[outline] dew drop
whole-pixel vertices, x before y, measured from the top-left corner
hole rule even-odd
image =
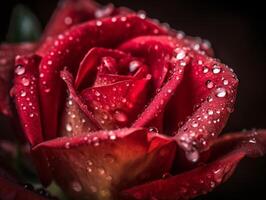
[[[225,79],[224,81],[223,79],[223,84],[226,85],[230,84],[229,83],[229,81]]]
[[[97,192],[97,188],[95,186],[91,185],[90,188],[91,192],[96,193]]]
[[[223,88],[217,88],[216,92],[216,96],[220,98],[222,98],[226,96],[226,94],[227,94],[225,89]]]
[[[176,55],[176,59],[179,60],[183,59],[186,55],[185,51],[181,49],[182,50],[178,50],[178,53]]]
[[[76,192],[80,192],[82,189],[82,187],[80,183],[76,181],[75,180],[72,184],[72,189]]]
[[[71,132],[72,130],[73,129],[71,124],[67,123],[65,129],[66,127],[66,131]]]
[[[25,91],[21,91],[21,95],[20,93],[21,97],[25,97],[26,96],[26,92]]]
[[[129,71],[131,72],[135,72],[140,66],[140,65],[139,61],[131,61],[129,64]]]
[[[214,87],[214,83],[210,80],[207,80],[205,84],[206,84],[207,88],[210,89]]]
[[[149,127],[148,131],[149,129],[149,132],[153,132],[158,133],[160,131],[155,127]]]
[[[199,126],[197,125],[199,125],[197,121],[193,121],[191,126],[195,128]]]
[[[65,143],[65,148],[68,149],[70,148],[70,143],[68,142]]]
[[[205,74],[208,73],[209,69],[205,66],[203,69],[203,73]]]
[[[118,122],[126,122],[128,119],[125,113],[122,112],[117,110],[116,112],[115,110],[114,117]]]
[[[195,151],[186,152],[186,156],[189,161],[193,162],[197,162],[199,158],[199,154],[198,151],[194,150]]]
[[[23,77],[21,81],[24,86],[29,86],[30,82],[29,79],[24,77],[24,79]]]
[[[221,72],[221,68],[219,66],[215,65],[214,64],[212,72],[215,74],[217,74]]]
[[[208,115],[213,115],[215,113],[213,112],[215,111],[211,110],[206,111],[208,112]]]
[[[17,65],[16,70],[15,68],[15,73],[18,75],[23,75],[25,72],[25,68],[21,65]]]

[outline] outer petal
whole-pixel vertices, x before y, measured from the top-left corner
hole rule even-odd
[[[88,50],[94,46],[112,47],[116,46],[122,42],[136,36],[150,34],[154,34],[154,29],[158,30],[155,34],[163,34],[165,32],[147,20],[144,20],[136,16],[124,16],[122,17],[108,18],[101,21],[92,21],[76,27],[62,35],[55,41],[53,46],[49,52],[42,59],[39,70],[41,78],[39,83],[41,100],[41,106],[43,110],[50,110],[50,112],[44,112],[43,116],[45,139],[50,139],[56,137],[57,121],[57,114],[60,109],[59,103],[62,97],[62,81],[60,80],[58,72],[66,66],[68,66],[71,71],[75,72],[77,71],[77,67],[80,61],[88,51]]]
[[[0,199],[3,200],[45,200],[47,198],[42,197],[35,193],[31,191],[27,190],[20,186],[12,182],[11,181],[0,176]]]
[[[8,116],[11,116],[12,114],[10,106],[9,92],[13,73],[14,67],[15,56],[19,54],[25,54],[32,51],[35,47],[35,45],[30,43],[22,43],[20,44],[1,44],[0,47],[0,113],[2,113]]]
[[[226,152],[220,152],[219,157],[211,157],[215,160],[206,165],[197,168],[191,171],[168,178],[155,181],[128,189],[122,192],[125,199],[138,199],[145,200],[151,199],[168,200],[189,199],[206,193],[214,189],[218,185],[227,180],[232,174],[240,160],[246,156],[252,156],[264,155],[266,148],[266,131],[258,131],[257,133],[228,135],[221,138],[214,142],[210,150],[212,154],[217,156],[217,150],[224,150],[224,147],[227,147]]]
[[[114,131],[106,131],[92,132],[85,136],[77,137],[60,138],[43,143],[39,145],[34,149],[37,151],[42,150],[48,154],[51,167],[58,183],[69,193],[76,198],[89,199],[108,199],[112,198],[116,199],[117,191],[121,188],[134,184],[159,177],[170,169],[175,154],[176,144],[165,139],[156,138],[151,140],[148,139],[146,131],[142,129],[121,129]]]
[[[150,126],[154,126],[158,129],[163,129],[161,123],[162,125],[163,119],[164,109],[175,92],[176,89],[182,80],[185,65],[190,60],[185,58],[185,55],[180,59],[172,61],[174,55],[176,57],[175,51],[176,47],[180,45],[178,40],[171,38],[163,36],[146,36],[142,37],[135,38],[121,45],[120,48],[121,50],[132,53],[135,56],[145,58],[145,61],[149,67],[149,71],[152,75],[153,87],[153,93],[155,96],[148,105],[146,109],[142,112],[139,118],[134,122],[133,126],[136,127]],[[156,89],[158,94],[154,94]]]
[[[21,124],[25,134],[28,140],[31,145],[35,145],[43,141],[42,132],[42,127],[40,117],[39,103],[38,92],[38,65],[40,61],[40,57],[36,56],[19,56],[16,60],[16,64],[14,86],[11,92],[15,99],[17,110],[21,120]]]
[[[209,147],[209,142],[218,135],[225,125],[229,116],[233,109],[238,81],[235,76],[229,68],[213,59],[195,52],[191,52],[190,56],[193,61],[186,70],[184,80],[176,92],[176,93],[169,105],[167,113],[169,113],[166,118],[166,125],[172,128],[181,122],[186,122],[176,133],[175,137],[181,148],[185,150],[188,159],[193,162],[197,161],[198,157],[197,151],[203,151]],[[179,112],[172,113],[173,108]]]

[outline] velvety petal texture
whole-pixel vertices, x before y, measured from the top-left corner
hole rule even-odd
[[[187,172],[170,177],[158,180],[128,189],[122,192],[123,199],[139,199],[143,200],[154,199],[166,200],[189,199],[206,193],[211,191],[216,187],[227,180],[231,176],[239,162],[242,159],[246,156],[251,157],[261,156],[265,153],[266,147],[266,131],[252,131],[247,133],[237,133],[224,136],[216,140],[208,151],[211,155],[208,162],[204,165]]]
[[[26,54],[30,52],[32,52],[35,47],[35,44],[27,43],[23,43],[19,44],[1,44],[0,47],[0,113],[1,113],[7,116],[11,116],[12,114],[10,102],[9,91],[11,87],[11,81],[13,77],[13,73],[15,64],[15,56],[17,55],[21,55]]]
[[[112,5],[102,6],[91,0],[62,0],[55,12],[35,50],[28,54],[16,57],[14,85],[11,91],[15,102],[20,121],[27,139],[31,145],[31,154],[43,184],[48,185],[53,179],[61,186],[64,192],[74,199],[108,200],[133,199],[143,200],[154,199],[163,200],[190,199],[208,192],[228,179],[232,174],[240,160],[245,157],[263,155],[265,151],[265,131],[260,131],[219,136],[233,110],[237,91],[238,79],[230,68],[214,57],[213,51],[209,43],[203,40],[186,36],[146,17],[143,12],[135,12],[125,8],[116,8]],[[11,75],[7,75],[14,64],[13,60],[18,51],[26,48],[3,45],[0,49],[0,111],[10,116],[7,92]],[[7,185],[6,191],[13,191],[16,196],[21,190]],[[27,191],[22,191],[27,195],[32,195]],[[5,181],[0,178],[0,185]]]

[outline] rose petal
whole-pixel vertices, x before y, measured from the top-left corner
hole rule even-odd
[[[81,96],[84,101],[89,107],[92,111],[103,129],[112,129],[124,127],[129,127],[130,125],[136,118],[145,105],[147,100],[147,92],[149,80],[145,79],[139,80],[135,79],[130,80],[120,81],[116,83],[104,86],[94,87],[88,88],[82,91]]]
[[[212,151],[216,151],[218,149],[224,150],[224,146],[229,147],[224,153],[220,153],[219,157],[213,157],[215,160],[210,163],[187,172],[165,179],[161,179],[125,190],[122,194],[125,199],[139,199],[144,200],[153,198],[166,200],[189,199],[193,198],[211,191],[216,187],[227,180],[231,176],[240,160],[246,156],[262,155],[265,153],[266,137],[266,131],[258,131],[255,135],[254,133],[248,134],[234,134],[220,138],[212,145]]]
[[[27,190],[20,186],[0,176],[0,199],[3,200],[43,200],[47,199],[39,195],[38,195],[34,192]]]
[[[169,171],[175,154],[176,144],[165,139],[156,139],[161,141],[148,140],[147,133],[144,129],[120,129],[115,131],[106,131],[92,132],[85,136],[75,137],[65,137],[45,142],[37,146],[34,150],[37,151],[41,150],[47,153],[49,157],[49,162],[58,183],[63,186],[64,190],[76,198],[92,199],[107,199],[112,195],[116,196],[117,190],[130,185],[159,177],[164,173]],[[150,149],[149,145],[155,147]]]
[[[229,116],[232,111],[235,99],[238,82],[231,70],[226,66],[217,62],[217,61],[213,59],[195,52],[190,52],[190,56],[192,60],[191,64],[186,69],[183,82],[177,90],[174,96],[168,106],[168,110],[166,111],[165,126],[173,128],[169,131],[174,131],[173,127],[178,127],[177,125],[181,122],[186,122],[176,133],[176,139],[181,148],[185,150],[188,160],[195,162],[197,159],[197,151],[202,151],[209,147],[209,142],[218,135],[225,125]],[[173,109],[179,112],[172,112]]]
[[[97,129],[98,129],[101,127],[97,120],[96,121],[95,117],[92,112],[87,109],[87,105],[85,104],[84,103],[81,98],[77,95],[75,90],[73,86],[73,78],[71,74],[66,70],[62,71],[61,72],[61,76],[62,78],[65,82],[67,86],[71,97],[82,112],[86,115],[90,122],[90,126],[87,128],[91,128],[92,130]]]
[[[122,52],[117,50],[108,49],[100,48],[92,48],[85,56],[83,60],[81,61],[80,66],[78,70],[77,75],[75,81],[75,88],[79,88],[82,83],[82,82],[86,82],[87,86],[89,81],[90,80],[94,78],[92,78],[96,73],[95,71],[100,63],[101,59],[104,57],[110,57],[116,60],[118,60],[125,57],[129,57],[129,56]]]
[[[25,134],[28,140],[31,145],[35,145],[42,142],[43,138],[42,133],[42,129],[40,117],[39,101],[38,94],[38,65],[40,61],[40,57],[33,55],[35,56],[20,56],[16,58],[16,65],[14,82],[14,86],[11,92],[14,97],[17,109],[19,115],[21,120],[21,124]]]
[[[137,57],[144,57],[152,77],[154,84],[154,89],[160,89],[148,106],[142,113],[133,125],[133,127],[154,126],[161,130],[162,130],[161,123],[162,125],[163,111],[168,102],[171,98],[182,79],[184,67],[188,61],[185,56],[179,60],[171,61],[174,54],[175,57],[174,51],[177,46],[182,45],[178,43],[178,40],[171,38],[163,36],[151,36],[149,37],[139,37],[127,42],[120,46],[119,50],[120,49],[126,52],[130,52],[132,54]],[[171,70],[172,70],[172,74],[169,76]],[[167,75],[169,80],[166,81]]]
[[[62,97],[62,81],[60,80],[58,72],[66,66],[68,66],[70,70],[76,72],[78,64],[82,58],[92,46],[102,46],[106,47],[111,46],[116,46],[122,42],[129,39],[140,35],[155,34],[153,29],[158,29],[157,35],[166,33],[148,20],[144,20],[134,15],[133,16],[109,18],[104,19],[101,21],[92,21],[79,26],[77,26],[64,34],[59,36],[58,40],[55,40],[54,45],[42,60],[39,69],[41,78],[39,83],[41,100],[41,108],[44,110],[50,110],[50,112],[44,112],[43,117],[45,137],[46,139],[50,139],[56,137],[57,123],[57,114],[60,109],[59,103]]]
[[[10,104],[9,92],[11,85],[12,73],[14,69],[14,66],[15,56],[19,54],[25,54],[31,52],[35,47],[35,45],[31,43],[22,43],[20,44],[1,44],[0,47],[0,113],[1,113],[7,116],[11,116],[12,114]]]

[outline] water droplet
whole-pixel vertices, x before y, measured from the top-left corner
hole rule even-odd
[[[213,112],[215,111],[211,110],[206,111],[208,112],[208,115],[213,115],[215,113]]]
[[[191,126],[195,128],[199,126],[197,125],[199,125],[197,121],[193,121],[191,125]]]
[[[219,66],[215,65],[213,66],[213,70],[212,70],[214,74],[217,74],[221,72],[221,68]]]
[[[180,49],[182,50],[178,49],[177,51],[176,58],[177,60],[181,60],[181,59],[185,58],[186,54],[184,50]]]
[[[131,61],[129,64],[129,71],[131,72],[135,72],[140,66],[140,62],[138,61]]]
[[[70,17],[65,17],[64,22],[67,26],[68,25],[72,24],[72,18]]]
[[[24,79],[23,77],[21,81],[24,86],[29,86],[30,82],[29,79],[24,77]]]
[[[197,150],[192,150],[194,151],[186,152],[186,156],[189,161],[193,162],[197,162],[199,158],[199,154]]]
[[[95,91],[95,95],[98,97],[101,95],[98,91]]]
[[[15,68],[15,73],[18,75],[23,75],[25,72],[25,68],[21,65],[17,65],[16,70]]]
[[[229,83],[229,81],[225,79],[224,81],[223,79],[223,84],[226,85],[230,84]]]
[[[105,170],[103,168],[99,168],[98,171],[100,175],[104,175],[105,174]]]
[[[96,26],[99,26],[97,27],[102,26],[102,21],[98,21],[100,20],[96,21]]]
[[[90,174],[92,172],[92,168],[88,167],[87,166],[87,170]]]
[[[225,97],[227,93],[225,89],[223,88],[217,88],[216,91],[216,96],[220,98],[221,98]]]
[[[203,73],[206,73],[204,74],[208,73],[209,69],[205,66],[204,68],[203,66]]]
[[[45,88],[44,91],[46,93],[48,93],[52,90],[49,88]]]
[[[65,143],[65,148],[68,149],[70,148],[70,143],[68,142]]]
[[[166,179],[172,176],[170,173],[165,173],[162,175],[162,179]]]
[[[210,80],[207,80],[205,84],[206,84],[207,88],[210,89],[214,87],[214,83]]]
[[[82,187],[80,183],[76,181],[75,180],[72,184],[72,189],[76,192],[80,192],[82,189]]]
[[[116,112],[115,110],[114,117],[118,122],[126,122],[128,119],[125,113],[122,112],[117,110]]]
[[[149,127],[148,131],[149,129],[149,132],[153,132],[158,133],[160,131],[155,127]]]
[[[25,97],[26,96],[26,92],[25,91],[21,91],[21,95],[20,93],[21,97]]]
[[[91,192],[96,193],[97,192],[97,188],[96,187],[92,185],[91,187],[90,185],[90,188]]]
[[[67,123],[65,128],[66,128],[67,131],[70,132],[72,131],[72,125],[68,123]]]

